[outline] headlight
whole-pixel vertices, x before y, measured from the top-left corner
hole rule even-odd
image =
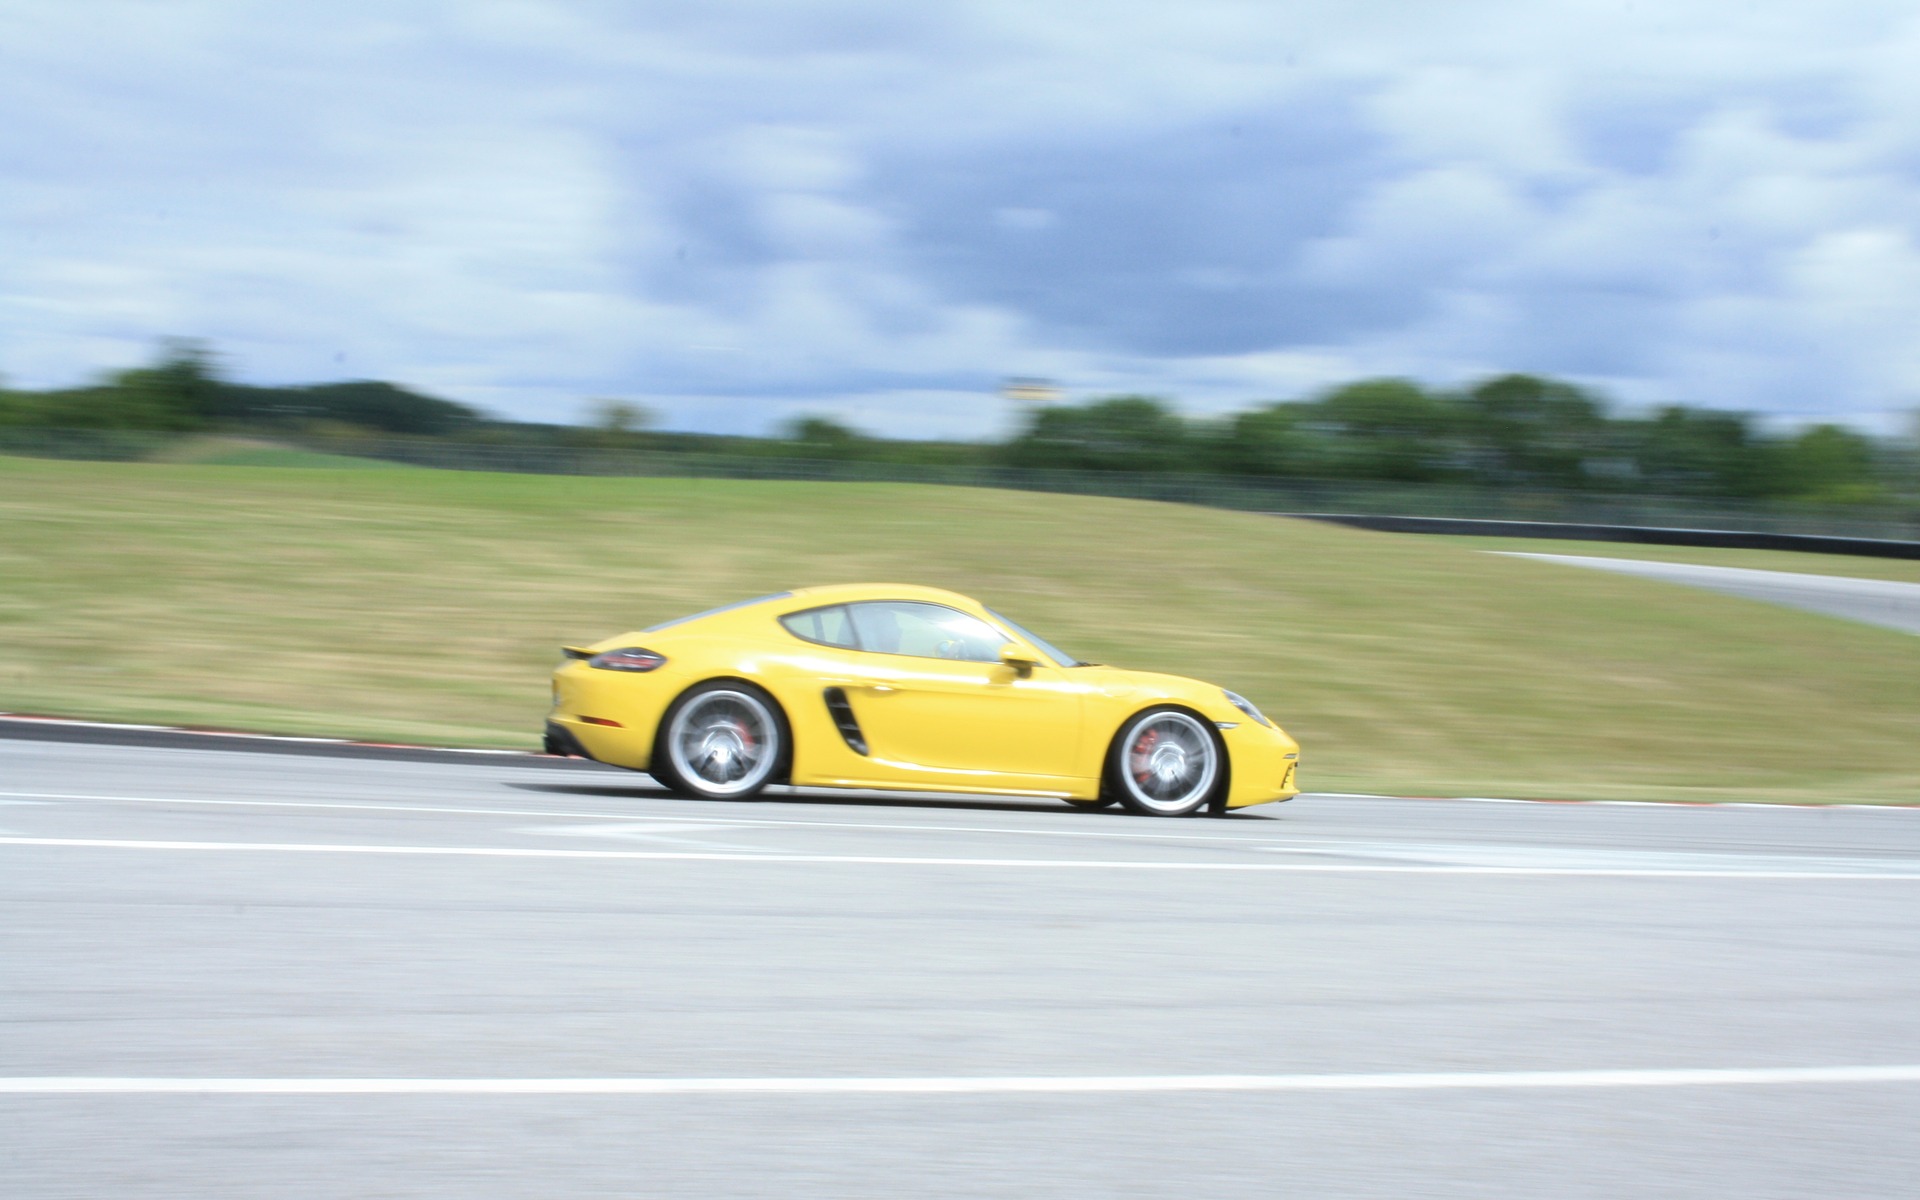
[[[1229,703],[1249,717],[1262,725],[1270,728],[1274,727],[1273,722],[1267,718],[1247,699],[1234,692],[1223,689],[1223,695]]]

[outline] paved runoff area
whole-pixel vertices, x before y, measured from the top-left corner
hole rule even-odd
[[[1920,584],[1801,573],[1590,556],[1495,551],[1503,555],[1620,573],[1717,591],[1745,598],[1886,627],[1908,633],[1920,634]]]
[[[1047,803],[815,793],[740,804],[671,800],[636,774],[459,757],[405,761],[7,739],[0,759],[0,1195],[40,1197],[1494,1197],[1891,1197],[1912,1195],[1920,1172],[1920,810],[1483,803],[1310,796],[1218,819],[1159,821]]]

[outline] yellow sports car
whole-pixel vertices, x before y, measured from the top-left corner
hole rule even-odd
[[[545,741],[548,752],[644,771],[675,792],[712,799],[748,798],[775,781],[810,787],[897,789],[1049,797],[1092,808],[1117,803],[1144,815],[1179,816],[1288,799],[1296,794],[1297,743],[1242,696],[1195,680],[1083,663],[966,596],[914,585],[861,584],[802,589],[748,600],[581,647],[568,647],[555,675]]]

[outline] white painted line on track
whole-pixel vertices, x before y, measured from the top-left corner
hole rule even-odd
[[[692,819],[710,825],[779,829],[834,829],[915,833],[980,834],[1135,841],[1198,843],[1273,853],[1312,855],[1341,852],[1349,843],[1273,839],[1254,836],[1198,834],[1122,829],[1064,829],[1030,826],[1003,826],[824,821],[797,815],[784,818],[752,818],[711,815],[704,811],[668,814],[653,814],[619,811],[543,810],[378,803],[222,799],[12,791],[0,791],[0,796],[89,803],[292,809],[317,811],[380,812],[515,817],[536,817],[682,823]],[[1786,806],[1762,804],[1743,807],[1777,810]],[[1662,808],[1705,806],[1646,805]],[[668,797],[658,797],[670,803],[684,803]],[[1500,801],[1504,803],[1533,803],[1525,801]]]
[[[1336,1092],[1866,1084],[1920,1083],[1920,1065],[1717,1069],[1640,1069],[1431,1073],[1111,1076],[716,1078],[352,1078],[0,1077],[0,1095],[137,1095],[141,1094],[274,1095],[625,1095],[774,1094],[807,1095],[1132,1094],[1186,1092]]]
[[[287,808],[316,810],[373,811],[467,815],[587,818],[598,820],[681,822],[694,819],[704,824],[783,828],[814,828],[920,832],[971,833],[1161,841],[1170,840],[1206,842],[1243,846],[1292,846],[1296,844],[1233,836],[1116,830],[1064,830],[1047,828],[819,821],[797,816],[787,819],[710,816],[701,808],[671,815],[632,813],[612,809],[601,811],[539,810],[361,803],[182,798],[0,791],[0,797],[32,797],[55,800],[136,804]],[[648,796],[641,799],[658,799],[671,803],[686,803],[667,796]]]
[[[355,844],[267,843],[0,836],[0,846],[190,852],[233,852],[636,861],[679,861],[809,865],[825,864],[1016,869],[1332,874],[1467,875],[1471,876],[1920,881],[1920,872],[1823,871],[1531,866],[1331,864],[991,858],[806,854],[585,850],[503,847],[445,847]]]

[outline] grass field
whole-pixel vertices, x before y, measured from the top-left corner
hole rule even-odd
[[[597,638],[740,597],[816,582],[915,581],[974,593],[1085,658],[1195,675],[1246,692],[1303,740],[1310,789],[1408,794],[1661,799],[1920,800],[1920,638],[1659,583],[1494,556],[1440,539],[1372,533],[1256,515],[1120,500],[916,486],[522,476],[412,470],[321,470],[0,459],[0,710],[490,746],[533,746],[558,645]]]

